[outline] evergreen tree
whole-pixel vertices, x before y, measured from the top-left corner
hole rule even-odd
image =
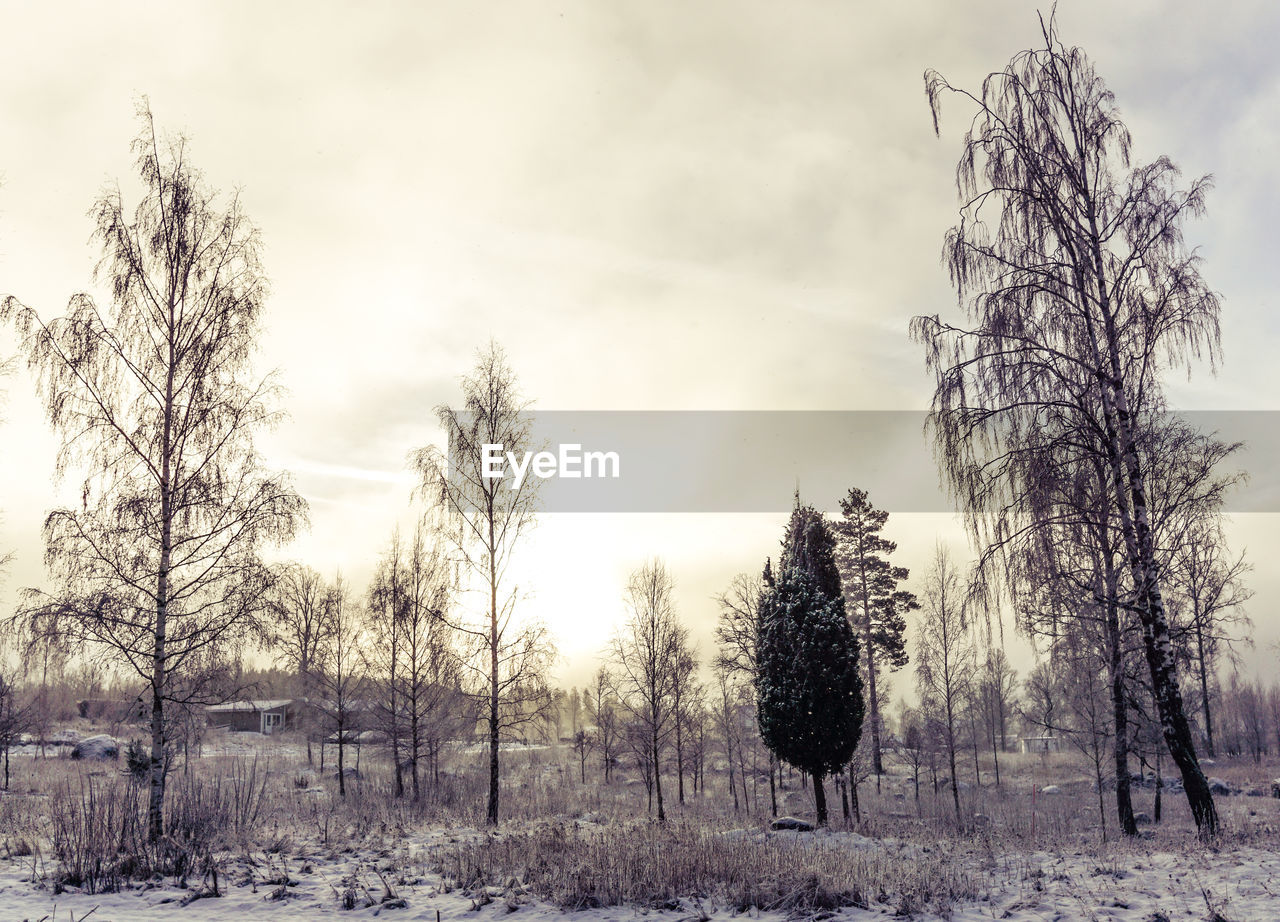
[[[826,825],[827,815],[823,779],[849,761],[859,740],[864,712],[858,641],[847,619],[835,555],[835,538],[816,509],[801,506],[798,499],[786,532],[777,574],[766,564],[766,585],[760,601],[757,683],[757,713],[762,739],[779,758],[809,773],[813,779],[818,825]]]
[[[842,518],[834,527],[837,537],[836,558],[840,567],[849,611],[861,639],[870,710],[872,768],[878,779],[883,773],[881,737],[882,726],[878,695],[878,673],[883,663],[891,672],[907,664],[905,612],[920,608],[915,595],[897,586],[909,576],[908,568],[892,566],[887,558],[898,546],[880,535],[890,514],[871,505],[866,491],[852,488],[841,502]]]

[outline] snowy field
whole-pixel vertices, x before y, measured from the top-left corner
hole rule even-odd
[[[436,873],[404,874],[404,865],[390,875],[380,870],[395,863],[376,854],[353,855],[238,863],[219,897],[191,898],[191,893],[168,886],[141,886],[126,892],[90,895],[72,891],[55,894],[48,885],[32,885],[31,876],[40,873],[39,861],[11,858],[0,863],[0,917],[9,920],[79,920],[91,913],[96,922],[135,920],[290,920],[386,916],[405,919],[470,919],[489,917],[564,918],[563,908],[537,900],[518,884],[465,890],[449,887]],[[913,917],[925,920],[1043,922],[1047,920],[1254,920],[1280,919],[1280,856],[1273,850],[1250,846],[1201,856],[1147,849],[1139,846],[1114,849],[1102,857],[1076,853],[1005,855],[972,872],[984,888],[976,899],[957,903],[949,916],[926,911]],[[647,916],[656,919],[725,919],[745,915],[706,899],[686,898],[669,907],[614,907],[569,911],[570,917],[586,922]],[[872,903],[868,908],[838,909],[836,916],[852,920],[882,918],[896,911],[890,903]],[[788,912],[755,910],[744,914],[753,919],[785,919]],[[437,832],[406,848],[410,867],[413,853],[445,833]],[[803,846],[795,858],[803,862]]]
[[[956,920],[1086,920],[1234,922],[1280,918],[1280,802],[1261,781],[1278,767],[1225,761],[1213,768],[1236,793],[1218,798],[1225,835],[1207,849],[1193,837],[1184,802],[1166,790],[1163,823],[1144,822],[1139,840],[1116,843],[1113,827],[1103,842],[1097,793],[1071,758],[1009,757],[1001,789],[963,790],[965,810],[981,810],[981,821],[959,834],[951,824],[950,797],[925,790],[917,805],[904,767],[894,764],[880,794],[869,783],[861,796],[865,820],[848,829],[836,808],[831,831],[770,832],[767,787],[754,789],[755,812],[735,812],[717,775],[682,808],[668,788],[671,822],[661,829],[646,818],[646,787],[623,771],[606,787],[590,771],[584,784],[573,750],[563,746],[507,750],[506,820],[495,834],[480,827],[483,758],[467,749],[456,748],[439,785],[454,792],[415,809],[392,802],[374,749],[362,753],[346,799],[338,795],[332,773],[307,764],[302,746],[249,734],[214,734],[189,769],[235,816],[240,791],[256,790],[252,818],[238,833],[220,829],[206,861],[180,878],[87,882],[68,872],[68,831],[87,814],[120,809],[103,791],[131,791],[118,766],[17,749],[12,758],[12,790],[0,796],[0,919],[54,922],[154,920],[276,920],[383,917],[407,919],[543,918],[688,920],[817,918]],[[793,777],[780,794],[785,811],[806,816],[811,794]],[[114,861],[110,822],[96,854]],[[1153,808],[1151,789],[1139,787],[1136,806],[1146,814]]]

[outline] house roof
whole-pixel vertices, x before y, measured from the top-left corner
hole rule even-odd
[[[278,709],[292,704],[294,699],[260,699],[256,700],[242,700],[227,702],[220,704],[210,705],[205,708],[206,712],[221,713],[248,713]]]

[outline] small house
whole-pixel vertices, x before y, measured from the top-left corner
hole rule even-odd
[[[292,728],[297,720],[293,699],[268,699],[264,700],[240,700],[207,706],[204,711],[210,726],[227,728],[234,731],[257,732],[266,735]]]

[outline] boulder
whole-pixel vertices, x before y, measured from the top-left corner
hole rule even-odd
[[[802,832],[810,832],[814,830],[813,824],[793,816],[784,816],[771,821],[770,828],[775,831],[788,830]]]
[[[1271,796],[1274,798],[1280,798],[1280,779],[1273,779],[1271,782]]]
[[[88,737],[78,742],[72,749],[70,757],[77,760],[102,761],[113,761],[118,759],[120,752],[119,742],[112,737],[104,734]]]
[[[1226,782],[1222,779],[1215,777],[1211,777],[1207,779],[1209,788],[1211,793],[1216,796],[1229,796],[1235,793],[1234,789]]]

